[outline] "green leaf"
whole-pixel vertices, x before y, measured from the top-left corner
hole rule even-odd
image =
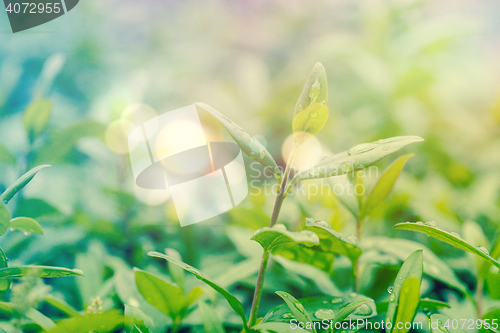
[[[392,154],[413,143],[420,142],[424,140],[417,136],[400,136],[381,140],[370,143],[361,144],[341,153],[331,156],[324,157],[313,167],[307,170],[302,171],[296,174],[293,179],[294,183],[301,180],[323,178],[341,175],[363,169],[377,162],[383,158]]]
[[[52,104],[50,100],[38,100],[28,106],[23,115],[23,123],[30,142],[33,143],[38,136],[44,131],[48,123],[51,111]]]
[[[487,322],[483,322],[483,326],[479,330],[480,333],[489,333],[493,332],[498,333],[500,332],[499,327],[492,323],[495,318],[498,325],[498,320],[500,317],[500,309],[495,309],[485,314],[482,319],[484,320],[488,320],[488,324],[490,328],[486,327],[485,329],[485,323]]]
[[[252,329],[254,329],[264,333],[273,333],[277,332],[284,333],[292,333],[309,332],[305,330],[298,327],[299,326],[295,327],[289,323],[279,322],[262,322],[252,327]]]
[[[418,250],[423,250],[424,254],[424,273],[432,278],[460,291],[464,296],[467,292],[465,285],[458,279],[452,269],[429,249],[420,243],[405,239],[399,239],[383,237],[367,237],[363,239],[363,256],[359,259],[363,261],[365,257],[370,259],[367,263],[374,265],[397,265],[398,261],[403,261],[414,252]]]
[[[86,333],[90,332],[101,333],[106,333],[111,332],[123,326],[124,322],[124,318],[123,314],[116,310],[112,310],[101,313],[95,314],[87,314],[58,322],[55,328],[46,331],[46,333],[66,333],[70,332],[75,333]]]
[[[435,300],[427,298],[421,298],[419,302],[419,303],[418,307],[426,311],[432,310],[436,310],[444,308],[450,308],[450,307],[447,303],[437,300]]]
[[[186,301],[182,290],[179,288],[170,284],[155,276],[144,271],[134,269],[135,275],[135,281],[138,289],[141,294],[146,300],[149,303],[164,313],[175,321],[182,319],[186,308]]]
[[[79,315],[77,311],[65,301],[56,297],[52,295],[49,295],[44,298],[44,301],[52,306],[69,317],[73,317]]]
[[[0,297],[7,293],[10,289],[11,283],[11,279],[0,279]],[[0,269],[7,268],[8,266],[7,259],[2,249],[0,249]]]
[[[306,264],[311,265],[320,269],[328,273],[332,271],[335,258],[334,252],[326,252],[319,250],[315,248],[309,248],[296,243],[290,242],[285,243],[281,243],[273,247],[272,252],[273,255],[280,255],[285,258],[293,261]]]
[[[354,239],[350,239],[344,236],[338,232],[332,229],[328,223],[324,221],[314,221],[313,219],[307,218],[305,223],[308,228],[312,229],[319,238],[320,242],[320,246],[322,249],[324,251],[336,253],[346,256],[352,261],[356,261],[358,259],[362,252],[361,248],[358,247]]]
[[[15,157],[4,145],[0,144],[0,162],[6,163],[14,165],[16,164],[16,159]]]
[[[19,217],[11,220],[10,220],[9,224],[9,228],[30,233],[42,234],[43,236],[44,232],[43,229],[37,221],[31,218],[25,217]]]
[[[54,162],[58,162],[72,151],[80,139],[84,137],[96,137],[102,139],[106,129],[105,125],[96,121],[88,120],[72,126],[60,132],[53,135],[45,145],[40,148],[35,154],[32,165],[35,165],[45,163],[49,161]]]
[[[280,170],[277,164],[271,155],[261,143],[249,134],[242,128],[224,115],[206,104],[202,103],[195,103],[195,106],[207,112],[217,119],[225,128],[241,149],[251,158],[265,166],[269,166],[274,173],[280,173]]]
[[[406,285],[405,289],[406,294],[401,294],[402,288],[407,279],[413,278],[418,281],[418,286],[420,286],[423,272],[423,257],[422,250],[417,250],[406,259],[397,275],[390,298],[387,314],[386,321],[392,323],[392,329],[395,329],[395,321],[399,317],[396,317],[397,311],[403,311],[401,315],[401,319],[406,319],[410,314],[412,305],[414,305],[413,316],[414,316],[418,301],[415,304],[412,297],[408,297],[408,291],[406,287],[410,286],[415,287],[415,282],[410,282],[410,284]],[[403,296],[403,301],[408,301],[408,304],[401,304],[400,301],[401,296]]]
[[[312,70],[307,79],[303,89],[299,97],[294,110],[294,118],[305,109],[314,103],[326,105],[328,96],[328,88],[326,72],[324,66],[319,62],[314,65]]]
[[[427,234],[427,235],[437,239],[461,249],[475,254],[481,257],[495,266],[500,269],[500,263],[490,256],[487,249],[483,247],[477,248],[461,239],[458,235],[447,232],[438,228],[435,222],[426,222],[425,224],[421,222],[413,223],[409,222],[397,224],[393,228],[422,232]]]
[[[32,277],[55,278],[59,277],[80,276],[84,276],[83,271],[76,269],[70,269],[57,267],[41,266],[17,266],[19,267],[4,268],[0,269],[0,279],[8,279],[17,278]]]
[[[276,294],[282,298],[285,302],[293,315],[300,323],[304,324],[305,328],[310,332],[317,333],[313,325],[313,321],[311,317],[302,304],[296,299],[291,295],[285,292],[281,291],[276,291]]]
[[[329,320],[337,320],[341,321],[347,318],[350,320],[367,319],[377,315],[375,304],[372,299],[362,295],[354,293],[334,297],[330,296],[323,296],[301,299],[299,300],[309,314],[310,313],[314,321]],[[282,304],[268,312],[262,322],[289,322],[293,316],[286,304]]]
[[[430,325],[432,333],[464,333],[464,329],[461,329],[461,324],[462,324],[459,320],[459,326],[455,329],[453,328],[453,324],[451,319],[443,315],[437,314],[432,314],[430,320]]]
[[[185,291],[185,273],[183,269],[175,265],[169,265],[168,268],[169,269],[169,273],[172,279],[183,292]],[[167,255],[179,261],[182,261],[182,259],[179,253],[179,252],[174,249],[170,248],[165,249],[166,256]]]
[[[317,235],[313,232],[308,230],[292,232],[287,230],[285,225],[281,224],[277,224],[270,228],[268,227],[261,228],[256,231],[251,239],[258,242],[264,249],[266,251],[272,251],[274,247],[278,245],[288,243],[303,244],[310,247],[310,246],[319,245],[319,239]]]
[[[4,203],[7,204],[12,198],[17,193],[28,184],[41,169],[51,166],[49,165],[41,165],[36,167],[35,167],[26,173],[5,190],[0,196],[0,200]]]
[[[420,299],[420,281],[415,277],[409,277],[404,281],[400,291],[399,296],[397,310],[397,316],[395,322],[395,327],[393,332],[402,333],[406,333],[410,330],[405,328],[405,324],[413,322]],[[398,323],[402,323],[401,325]]]
[[[359,215],[361,219],[370,214],[389,194],[394,186],[396,181],[403,169],[407,161],[411,157],[415,154],[408,154],[400,157],[391,164],[384,172],[369,195],[364,203],[361,207]]]
[[[203,324],[203,326],[206,332],[220,333],[224,333],[226,332],[223,326],[218,317],[216,312],[213,307],[205,302],[200,300],[198,303],[198,307],[200,311]]]
[[[30,198],[29,199],[22,197],[17,203],[15,215],[19,215],[28,216],[35,219],[46,216],[60,214],[58,210],[43,200]]]
[[[0,201],[0,235],[4,235],[7,230],[9,226],[10,216],[10,214],[6,206]]]
[[[155,328],[151,319],[146,315],[138,308],[127,304],[125,304],[125,317],[126,333],[152,333],[156,332]]]
[[[321,104],[315,104],[317,103],[309,105],[306,109],[301,112],[294,118],[292,126],[295,144],[300,145],[302,144],[311,137],[317,134],[324,126],[328,118],[328,107]]]
[[[54,322],[51,319],[40,312],[33,308],[30,308],[24,315],[45,330],[48,330],[53,328],[56,326]]]
[[[208,285],[220,294],[227,300],[229,304],[241,317],[243,322],[244,328],[248,330],[248,325],[246,320],[244,307],[238,299],[226,290],[214,282],[203,275],[200,271],[193,267],[183,262],[177,260],[164,254],[157,252],[149,252],[148,256],[164,259],[180,267],[196,276],[200,280]]]

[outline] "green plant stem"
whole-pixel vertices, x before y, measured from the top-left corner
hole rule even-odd
[[[483,313],[482,304],[483,306],[483,293],[484,281],[482,277],[478,277],[478,279],[476,287],[476,298],[475,302],[476,304],[477,318],[481,320]]]
[[[353,262],[353,288],[355,292],[359,292],[359,282],[358,280],[360,267],[359,262],[359,260],[356,260],[356,262]],[[358,242],[360,242],[361,238],[362,228],[362,219],[358,216],[360,215],[356,215],[356,237],[358,238]]]
[[[259,306],[262,293],[266,270],[270,254],[268,250],[264,250],[260,268],[255,289],[250,315],[249,322],[250,327],[256,324]],[[283,174],[281,183],[280,187],[275,203],[270,223],[270,227],[274,226],[277,222],[278,218],[283,202],[285,198],[286,187],[292,164],[296,154],[298,146],[294,143],[288,159],[284,174]]]

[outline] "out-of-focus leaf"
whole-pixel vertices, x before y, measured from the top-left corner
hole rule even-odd
[[[420,222],[414,223],[409,222],[397,224],[393,228],[422,232],[427,234],[427,235],[437,239],[461,249],[475,254],[481,257],[492,264],[498,268],[500,268],[500,263],[490,256],[488,250],[482,246],[477,248],[461,239],[458,235],[452,234],[438,228],[435,222],[430,221],[425,223]]]
[[[326,105],[328,96],[328,88],[326,72],[324,66],[319,62],[314,65],[312,70],[307,79],[303,89],[299,97],[294,110],[294,119],[301,112],[312,104],[317,103],[324,105]]]
[[[307,331],[317,333],[313,325],[313,321],[311,317],[302,304],[294,297],[288,293],[281,291],[276,291],[276,294],[282,298],[285,302],[289,308],[291,312],[298,322],[302,323],[305,327]]]
[[[420,298],[420,281],[415,277],[408,277],[403,283],[399,295],[397,310],[397,314],[394,326],[393,332],[402,333],[406,333],[410,330],[405,327],[407,323],[412,323],[416,313]],[[402,326],[398,324],[402,322]]]
[[[359,214],[361,219],[370,214],[389,194],[394,186],[396,181],[403,169],[407,161],[411,157],[415,154],[408,154],[400,157],[391,164],[384,172],[369,195],[364,203],[361,207]]]
[[[76,269],[70,269],[57,267],[41,266],[19,266],[17,267],[4,268],[0,269],[0,279],[7,279],[29,277],[58,278],[56,277],[83,276],[84,276],[83,271]]]
[[[200,300],[198,303],[198,307],[200,311],[203,324],[204,328],[206,332],[220,333],[224,333],[226,332],[213,307],[205,302]]]
[[[211,280],[204,276],[202,272],[191,266],[183,262],[179,261],[164,254],[157,252],[149,252],[148,256],[164,259],[180,267],[196,276],[200,280],[204,282],[224,297],[228,302],[231,307],[239,314],[242,319],[245,329],[248,329],[248,325],[246,320],[244,307],[238,299],[226,290]]]
[[[335,323],[340,322],[344,320],[353,313],[355,314],[368,315],[372,316],[376,312],[373,310],[374,306],[374,301],[369,298],[360,298],[342,307],[338,313],[331,319]],[[368,303],[372,303],[370,307]],[[323,319],[328,319],[327,317]]]
[[[65,301],[62,299],[57,298],[53,295],[49,295],[44,298],[44,301],[52,306],[69,317],[79,316],[78,312]]]
[[[28,106],[23,115],[23,123],[30,142],[33,143],[38,136],[44,131],[48,123],[51,111],[52,104],[50,100],[38,100]]]
[[[284,333],[294,333],[309,332],[305,330],[298,327],[299,326],[295,327],[289,323],[279,322],[262,322],[252,327],[252,329],[259,331],[263,333],[273,333],[277,332]]]
[[[456,276],[452,269],[444,262],[435,255],[430,249],[419,243],[405,239],[398,239],[382,237],[368,237],[363,239],[364,252],[360,259],[362,261],[366,258],[370,259],[370,264],[389,265],[396,265],[398,260],[403,261],[414,252],[421,249],[424,251],[424,273],[434,279],[442,282],[450,287],[457,289],[463,294],[467,292],[465,286]],[[390,263],[378,261],[374,256],[379,256],[376,252],[388,256],[392,261],[397,258],[394,263]]]
[[[422,250],[417,250],[406,259],[398,273],[390,297],[390,301],[387,312],[386,322],[392,323],[392,328],[391,332],[395,331],[397,316],[401,310],[402,312],[400,319],[405,321],[412,314],[412,320],[419,301],[414,302],[412,297],[408,297],[404,296],[403,300],[408,301],[408,304],[404,304],[400,303],[401,294],[402,288],[406,280],[413,278],[418,281],[418,291],[419,289],[423,272],[423,257]],[[406,286],[416,287],[415,282],[410,282],[410,284]],[[405,291],[409,291],[406,288]],[[409,313],[413,311],[413,314]]]
[[[10,290],[11,283],[11,279],[0,279],[0,297],[2,296]],[[7,259],[2,249],[0,249],[0,269],[7,268],[8,266]]]
[[[432,332],[433,333],[464,333],[464,330],[460,327],[462,326],[460,320],[457,328],[453,328],[453,323],[451,319],[443,315],[437,314],[432,314],[430,320],[430,325]]]
[[[302,144],[311,137],[317,134],[324,126],[328,118],[328,107],[321,104],[314,103],[309,106],[304,110],[299,113],[294,119],[292,125],[295,144],[300,145]]]
[[[9,224],[9,228],[16,230],[23,231],[29,233],[44,234],[43,228],[40,225],[37,221],[31,218],[25,217],[19,217],[11,220],[10,220]]]
[[[288,243],[302,244],[309,246],[319,245],[319,239],[317,235],[313,232],[308,230],[293,232],[287,230],[285,225],[281,224],[277,224],[270,228],[266,227],[257,230],[251,239],[256,241],[267,251],[272,251],[274,247],[278,245]]]
[[[0,235],[2,235],[6,232],[9,225],[10,219],[10,214],[6,206],[0,200]]]
[[[168,267],[170,275],[172,279],[183,292],[185,291],[185,273],[183,269],[175,265],[169,265]],[[170,257],[174,258],[179,261],[182,261],[182,259],[179,253],[179,252],[174,249],[170,248],[166,248],[168,249],[165,249],[165,253]]]
[[[301,180],[323,178],[341,175],[363,169],[377,162],[383,158],[394,153],[411,144],[423,141],[423,139],[417,136],[401,136],[380,140],[370,143],[361,144],[341,153],[331,156],[324,157],[313,167],[307,170],[302,171],[296,174],[293,179],[294,183]]]
[[[0,144],[0,162],[6,163],[14,165],[16,164],[16,159],[15,157],[4,145]]]
[[[48,333],[66,333],[70,332],[75,333],[86,333],[90,332],[101,333],[106,333],[111,332],[123,326],[124,322],[124,318],[123,314],[116,310],[112,310],[101,313],[93,314],[86,314],[81,316],[75,317],[58,322],[55,328],[45,331]]]
[[[125,305],[125,324],[127,333],[152,333],[156,332],[155,328],[151,319],[140,310],[136,307],[126,304]]]
[[[328,223],[324,221],[314,221],[313,219],[307,218],[306,221],[306,226],[315,232],[320,240],[320,247],[325,251],[341,254],[348,257],[352,262],[358,259],[362,252],[361,248],[359,248],[355,242],[344,236],[338,232],[332,229]]]
[[[40,199],[35,199],[31,198],[27,199],[22,197],[20,201],[18,202],[14,216],[27,216],[35,219],[40,217],[59,214],[60,213],[56,208],[49,204],[45,201]]]
[[[27,311],[26,310],[25,316],[41,327],[45,330],[48,330],[53,328],[56,326],[54,322],[51,319],[35,309],[32,308]]]
[[[35,167],[26,173],[5,190],[0,196],[0,200],[4,203],[7,204],[10,200],[16,194],[29,183],[40,170],[47,167],[50,167],[50,165],[41,165],[36,167]]]
[[[238,145],[249,157],[262,164],[271,168],[274,173],[279,173],[280,170],[277,164],[271,155],[261,143],[249,134],[242,128],[224,115],[206,104],[202,103],[195,103],[195,106],[209,113],[217,119],[225,128]]]
[[[500,317],[500,309],[495,309],[485,314],[482,319],[483,319],[483,325],[482,326],[479,330],[480,333],[489,333],[493,332],[497,333],[500,332],[500,328],[497,325],[500,325],[500,324],[495,325],[494,323],[493,325],[493,320],[494,320],[498,321]],[[487,320],[486,323],[484,320]]]
[[[48,142],[35,153],[32,163],[34,165],[45,163],[49,161],[53,162],[57,162],[68,154],[76,145],[79,140],[84,137],[96,137],[102,139],[106,129],[105,125],[96,121],[88,120],[75,125],[53,135]]]

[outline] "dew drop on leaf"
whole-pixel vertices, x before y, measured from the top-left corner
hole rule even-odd
[[[320,309],[315,312],[315,317],[319,319],[324,319],[329,320],[335,318],[335,313],[333,310],[329,309]]]
[[[281,318],[284,319],[291,319],[295,317],[290,313],[286,313],[282,315]]]
[[[433,221],[429,221],[425,222],[425,225],[431,227],[435,228],[437,227],[437,223]]]
[[[353,155],[355,155],[367,152],[372,150],[376,148],[376,145],[371,143],[365,143],[356,146],[348,150],[348,154],[352,156]]]
[[[390,301],[391,303],[395,302],[396,298],[396,294],[395,293],[391,293],[390,297]]]
[[[342,298],[338,297],[337,298],[333,298],[331,301],[332,304],[337,304],[342,302],[343,301]]]
[[[368,316],[372,314],[373,312],[371,308],[366,304],[364,304],[362,305],[356,309],[355,309],[353,313],[357,315]]]
[[[312,112],[308,115],[310,116],[308,117],[313,119],[318,117],[318,113],[316,112]]]
[[[389,294],[392,294],[394,289],[394,286],[392,285],[388,287],[387,290]]]
[[[489,251],[486,247],[482,246],[477,247],[478,250],[488,255],[489,255]]]
[[[459,234],[455,232],[451,232],[450,234],[455,237],[457,238],[461,238]]]
[[[349,161],[347,161],[343,162],[340,166],[341,170],[344,172],[349,172],[353,170],[353,163]]]

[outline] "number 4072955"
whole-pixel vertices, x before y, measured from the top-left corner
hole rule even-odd
[[[17,13],[15,14],[22,13],[37,14],[48,13],[46,14],[54,13],[56,14],[61,12],[61,3],[13,3],[15,4],[9,3],[5,10],[9,13]]]

